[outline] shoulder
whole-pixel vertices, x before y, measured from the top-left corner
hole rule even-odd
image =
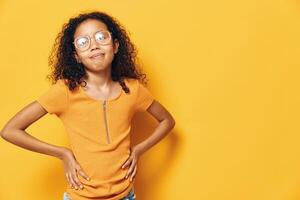
[[[67,80],[63,79],[58,79],[53,85],[52,83],[52,87],[54,87],[60,90],[62,90],[66,92],[68,91],[68,85]]]
[[[131,90],[136,91],[141,83],[140,82],[138,79],[130,78],[126,78],[124,81],[127,87]]]
[[[68,92],[69,94],[68,90],[69,92],[68,86],[66,80],[62,79],[58,79],[58,80],[55,81],[57,82],[52,83],[48,89],[48,91],[46,92],[48,95],[52,95],[66,97],[69,95]]]
[[[127,83],[125,84],[129,86],[136,85],[140,82],[139,81],[138,79],[130,78],[126,78],[125,80],[124,78],[124,82]]]
[[[57,96],[67,96],[68,91],[68,87],[66,82],[64,81],[66,80],[58,79],[60,80],[56,80],[56,82],[52,83],[47,89],[44,93],[48,96],[52,96],[50,95]]]
[[[67,84],[66,86],[63,80],[58,80],[53,84],[45,91],[38,96],[36,100],[46,109],[48,113],[52,114],[54,113],[58,115],[62,113],[67,109],[68,99]]]
[[[57,85],[66,87],[67,85],[67,80],[63,79],[58,79],[55,84],[57,84]]]

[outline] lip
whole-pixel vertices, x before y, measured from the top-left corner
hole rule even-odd
[[[96,53],[91,56],[88,58],[94,58],[98,56],[104,56],[104,53]]]

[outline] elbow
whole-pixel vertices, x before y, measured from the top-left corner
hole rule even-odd
[[[173,125],[172,123],[173,127],[174,128],[176,123],[174,119],[173,121]]]
[[[0,135],[4,140],[5,138],[5,133],[6,132],[2,131],[1,130]]]
[[[1,130],[0,135],[3,139],[6,139],[7,131],[3,130]]]
[[[10,132],[11,132],[9,128],[3,128],[0,133],[1,137],[6,140],[8,139],[9,133]]]
[[[174,128],[176,123],[174,118],[172,117],[169,119],[171,128],[172,130]]]

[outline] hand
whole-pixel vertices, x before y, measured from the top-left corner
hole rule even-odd
[[[67,148],[64,148],[64,152],[62,158],[62,159],[64,166],[64,172],[69,183],[71,188],[75,187],[76,191],[79,187],[82,189],[83,189],[83,185],[82,184],[79,180],[77,174],[77,173],[87,180],[89,181],[90,179],[86,174],[81,168],[79,164],[76,160],[71,150]]]
[[[140,156],[140,152],[136,146],[132,148],[130,156],[122,166],[122,169],[125,169],[129,164],[130,166],[127,172],[125,178],[127,179],[130,175],[130,179],[128,180],[132,181],[135,176],[137,172],[137,166],[138,160]]]

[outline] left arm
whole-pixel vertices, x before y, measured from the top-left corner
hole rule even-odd
[[[132,173],[130,180],[132,180],[136,173],[137,168],[136,164],[139,157],[166,136],[175,125],[175,121],[171,114],[169,113],[165,107],[158,102],[159,101],[154,100],[147,110],[147,112],[151,114],[159,123],[159,124],[155,129],[153,133],[146,139],[132,148],[131,156],[129,158],[125,163],[122,168],[124,168],[131,163],[131,165],[127,173],[126,178]]]
[[[138,151],[139,155],[141,155],[148,150],[166,136],[175,125],[175,121],[173,117],[171,115],[166,109],[163,105],[161,105],[158,101],[154,100],[154,102],[148,107],[147,112],[151,114],[159,123],[159,124],[155,129],[153,133],[146,139],[132,148]]]

